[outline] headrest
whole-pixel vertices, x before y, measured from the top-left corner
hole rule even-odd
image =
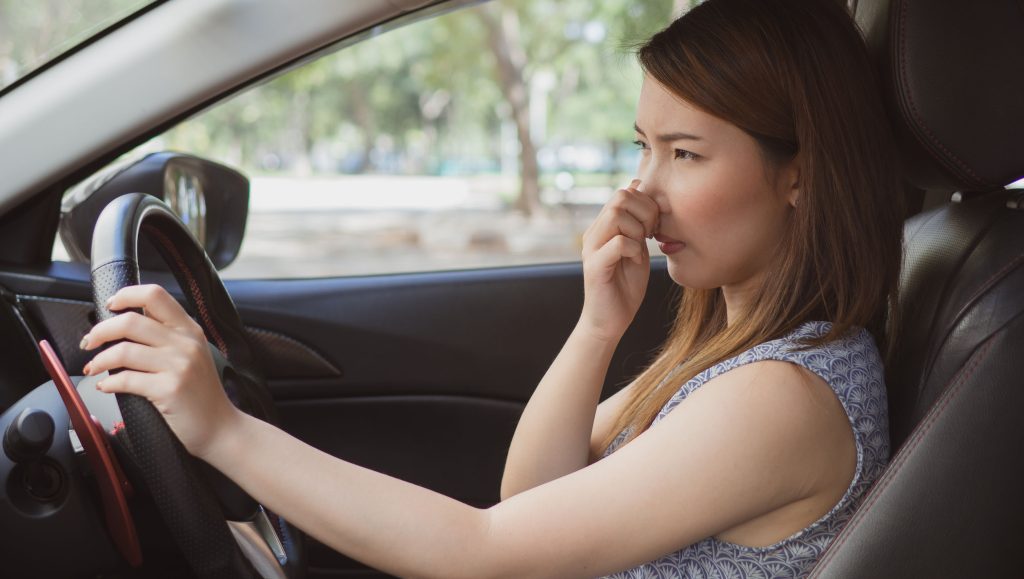
[[[1024,177],[1024,0],[858,0],[855,16],[878,63],[888,106],[895,125],[908,181],[920,188],[965,191],[990,191]]]

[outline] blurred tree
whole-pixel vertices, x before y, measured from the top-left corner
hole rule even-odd
[[[495,60],[497,77],[506,101],[510,108],[520,146],[520,190],[514,207],[528,216],[541,209],[537,151],[530,129],[530,99],[526,71],[527,55],[521,33],[519,15],[507,4],[494,3],[477,8],[474,12],[486,29],[489,48]]]
[[[533,135],[533,106],[548,110],[547,103],[531,103],[532,98],[549,99],[548,89],[556,88],[557,108],[541,119],[545,125],[568,125],[575,133],[571,139],[608,142],[612,160],[618,156],[618,143],[631,134],[631,127],[623,126],[623,118],[631,117],[636,92],[621,63],[626,46],[648,36],[668,22],[672,7],[669,1],[650,1],[608,0],[598,3],[580,0],[558,1],[531,0],[516,2],[496,2],[480,7],[473,12],[483,24],[488,36],[487,43],[494,60],[497,78],[515,126],[520,146],[520,190],[514,207],[528,215],[541,210],[537,140],[541,135]],[[552,80],[558,84],[549,88],[538,79]],[[616,173],[614,161],[609,170]],[[609,62],[619,56],[620,63]]]
[[[160,146],[189,150],[219,158],[252,171],[283,170],[298,174],[316,172],[473,174],[497,170],[510,153],[515,157],[520,188],[512,196],[512,206],[529,215],[541,210],[539,151],[577,145],[599,149],[611,161],[602,168],[616,178],[620,146],[632,137],[631,123],[640,76],[630,48],[669,22],[678,0],[500,0],[413,23],[380,35],[370,31],[365,38],[348,40],[338,53],[307,64],[224,103],[167,133],[159,141]],[[508,145],[510,137],[518,146],[513,152]]]
[[[628,0],[606,0],[589,8],[589,12],[581,12],[576,21],[571,21],[566,25],[572,35],[581,37],[584,42],[574,44],[562,57],[559,83],[552,95],[556,114],[551,115],[551,141],[573,143],[582,140],[606,146],[611,161],[606,168],[613,185],[622,169],[619,160],[622,145],[632,140],[632,122],[641,79],[641,74],[633,53],[639,45],[669,22],[674,9],[672,1],[635,2]]]

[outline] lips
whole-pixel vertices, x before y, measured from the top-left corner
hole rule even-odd
[[[686,246],[685,242],[680,241],[661,234],[660,233],[653,236],[657,242],[658,240],[659,248],[663,254],[669,255],[682,249]]]

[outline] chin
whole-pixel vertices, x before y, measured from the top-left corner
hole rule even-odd
[[[676,284],[688,289],[713,289],[721,287],[722,283],[717,283],[710,276],[702,275],[695,268],[682,266],[678,261],[669,257],[667,260],[667,271],[669,276]]]

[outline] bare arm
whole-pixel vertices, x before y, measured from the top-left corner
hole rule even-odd
[[[507,457],[501,487],[501,500],[587,466],[589,461],[592,431],[601,391],[608,366],[616,344],[596,337],[577,326],[533,394],[517,426]]]
[[[635,387],[635,381],[626,386],[598,405],[591,434],[590,443],[589,462],[593,463],[600,459],[604,451],[603,443],[613,428],[617,420],[627,405]]]
[[[626,405],[633,390],[633,382],[598,405],[598,401],[608,362],[595,354],[600,348],[587,349],[587,336],[574,331],[536,390],[519,423],[508,454],[501,489],[502,500],[581,468],[599,459],[604,450],[603,443]]]
[[[632,320],[645,294],[650,268],[645,238],[656,230],[661,209],[653,198],[639,191],[639,181],[634,180],[628,188],[618,190],[583,236],[583,252],[585,300],[580,320],[561,351],[531,397],[518,425],[507,457],[501,488],[502,500],[585,467],[592,459],[595,421],[601,390],[611,357],[622,335]],[[609,408],[616,405],[604,404],[599,427],[607,433]]]

